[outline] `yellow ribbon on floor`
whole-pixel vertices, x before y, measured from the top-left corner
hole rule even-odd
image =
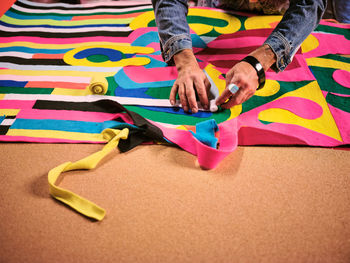
[[[93,154],[73,163],[69,162],[64,163],[56,167],[49,171],[48,176],[49,187],[50,193],[54,198],[66,204],[82,214],[88,217],[98,220],[102,220],[106,214],[105,210],[92,202],[68,190],[66,190],[56,185],[55,184],[57,180],[61,173],[74,170],[80,170],[85,169],[89,170],[95,168],[99,162],[115,148],[117,147],[120,139],[127,139],[130,130],[126,128],[122,130],[112,129],[107,129],[102,132],[103,137],[109,142],[103,147],[103,149]]]

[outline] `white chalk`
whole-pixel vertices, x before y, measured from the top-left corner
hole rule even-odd
[[[215,112],[218,111],[218,107],[215,102],[216,102],[215,98],[214,100],[210,100],[210,110],[211,112]]]

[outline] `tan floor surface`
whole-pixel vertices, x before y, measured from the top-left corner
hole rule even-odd
[[[36,144],[3,144],[1,146],[0,171],[0,262],[172,262],[350,262],[350,151],[327,149],[296,147],[240,147],[223,161],[216,170],[204,171],[195,166],[195,157],[179,149],[155,145],[138,147],[128,153],[120,154],[116,149],[96,170],[67,173],[59,184],[95,202],[107,210],[107,217],[101,222],[92,222],[51,198],[48,193],[47,172],[52,168],[66,161],[75,161],[100,149],[102,145]]]

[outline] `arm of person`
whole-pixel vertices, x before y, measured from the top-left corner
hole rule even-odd
[[[291,0],[290,5],[280,22],[266,40],[263,45],[249,55],[254,57],[258,60],[265,71],[271,68],[277,72],[283,71],[292,60],[294,56],[301,44],[313,30],[317,27],[326,7],[326,0]],[[218,98],[215,104],[220,105],[224,108],[230,108],[235,105],[241,104],[253,96],[259,84],[257,72],[252,65],[244,61],[240,61],[227,73],[226,80],[226,88]],[[228,87],[231,83],[236,84],[239,89],[234,95],[229,91]]]
[[[178,75],[171,90],[169,99],[172,105],[176,105],[176,96],[178,93],[184,111],[190,111],[195,114],[198,110],[198,105],[196,99],[196,93],[203,108],[209,109],[209,105],[207,93],[210,87],[210,83],[203,71],[200,68],[192,50],[192,43],[190,35],[190,30],[186,19],[188,10],[187,0],[152,0],[161,46],[162,54],[164,61],[170,64],[174,63],[177,69]]]

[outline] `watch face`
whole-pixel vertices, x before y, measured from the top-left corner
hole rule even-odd
[[[262,70],[262,66],[259,62],[257,65],[256,63],[256,67],[257,71],[258,71]]]

